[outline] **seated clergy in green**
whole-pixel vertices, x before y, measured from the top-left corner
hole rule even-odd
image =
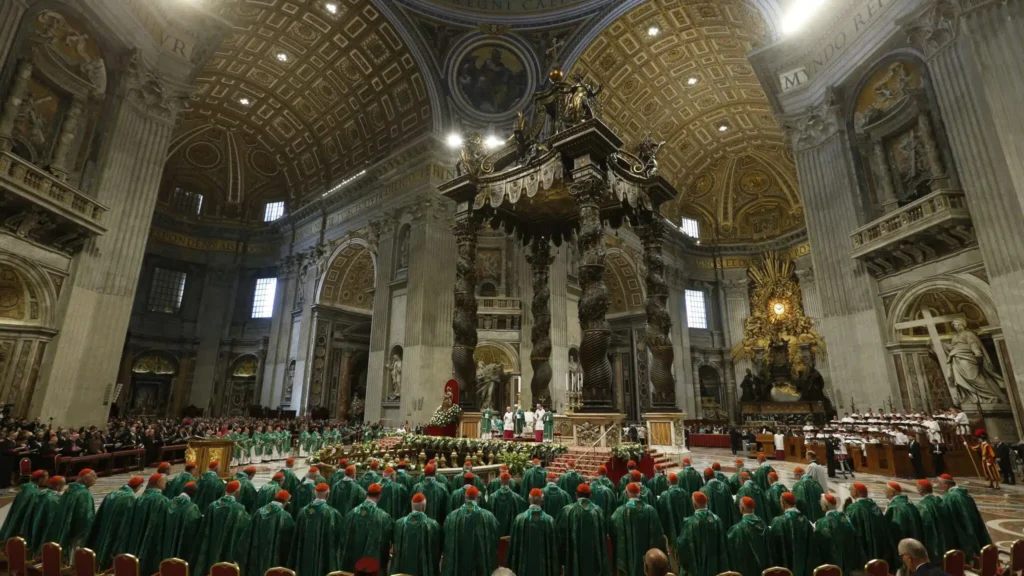
[[[406,574],[412,576],[438,576],[440,572],[440,565],[442,541],[442,534],[440,525],[425,514],[426,498],[422,493],[413,494],[411,502],[411,513],[395,522],[393,541],[393,551],[390,570],[391,574]],[[512,494],[518,498],[518,494]]]
[[[340,569],[344,571],[354,571],[357,561],[366,557],[376,558],[383,569],[387,567],[393,532],[393,519],[378,505],[384,488],[380,484],[374,483],[368,487],[366,500],[348,512],[343,520],[342,529]],[[325,483],[322,488],[327,488]]]
[[[889,501],[885,511],[885,518],[889,521],[895,543],[907,537],[923,542],[923,534],[921,518],[919,511],[902,492],[902,486],[896,482],[889,482],[884,488],[885,495]]]
[[[978,555],[983,547],[992,543],[987,527],[979,512],[975,502],[965,487],[959,486],[949,474],[941,474],[938,479],[939,492],[945,493],[943,499],[952,521],[952,535],[956,542],[956,547],[964,552],[968,560]]]
[[[70,485],[61,498],[56,517],[47,529],[48,541],[56,542],[61,545],[65,563],[69,564],[76,548],[85,545],[95,518],[95,501],[90,489],[95,483],[97,479],[96,473],[90,469],[84,469],[79,472],[76,482]]]
[[[88,541],[87,547],[94,551],[99,569],[106,569],[113,565],[114,548],[117,543],[121,525],[131,518],[132,511],[136,501],[136,494],[145,482],[141,476],[134,476],[122,487],[108,494],[103,500],[97,512]]]
[[[317,486],[314,501],[299,512],[293,534],[291,551],[287,566],[294,570],[298,576],[321,576],[339,570],[343,517],[339,512],[328,504],[329,486]]]
[[[707,508],[708,500],[706,494],[694,491],[691,495],[694,514],[685,520],[679,536],[674,545],[674,551],[680,570],[680,576],[712,576],[728,570],[728,552],[726,546],[726,528],[718,517]]]
[[[818,561],[823,564],[831,564],[839,567],[843,574],[851,574],[855,571],[861,571],[866,564],[866,560],[857,540],[855,529],[844,512],[837,510],[837,499],[831,494],[823,494],[820,505],[825,515],[814,525],[814,541],[818,556]]]
[[[245,576],[263,576],[269,568],[286,567],[289,559],[295,522],[285,509],[291,496],[285,490],[279,490],[272,502],[256,510],[252,516],[249,525],[243,535],[236,557],[236,562]]]
[[[613,569],[626,576],[643,576],[643,555],[653,547],[665,551],[666,545],[660,522],[655,508],[643,502],[640,497],[642,487],[637,483],[628,483],[624,492],[628,495],[628,501],[617,509],[613,515],[610,524],[613,555]]]
[[[611,576],[611,562],[608,556],[607,539],[607,519],[600,507],[590,500],[592,488],[599,487],[611,495],[611,491],[596,481],[594,486],[580,483],[576,490],[577,501],[565,507],[556,520],[556,529],[561,564],[564,566],[564,576]]]
[[[492,490],[485,504],[485,508],[493,514],[498,523],[498,533],[499,537],[509,536],[515,519],[518,515],[526,510],[527,506],[526,501],[516,492],[512,488],[510,475],[507,471],[500,474],[498,487]]]
[[[760,576],[763,571],[773,566],[771,554],[771,539],[769,526],[760,516],[755,513],[756,503],[752,497],[746,496],[739,498],[740,521],[729,530],[727,536],[727,550],[729,561],[729,569],[745,576]]]
[[[208,574],[213,565],[220,562],[234,562],[236,558],[236,549],[243,533],[247,529],[250,519],[244,508],[235,498],[241,483],[233,480],[227,484],[224,495],[207,507],[197,532],[193,547],[193,561],[189,564],[195,567],[194,574]],[[201,485],[199,494],[203,493]]]
[[[512,529],[506,561],[506,566],[516,574],[527,574],[539,576],[560,576],[559,552],[555,530],[554,519],[543,510],[544,494],[540,489],[532,489],[528,509],[516,517]],[[563,493],[559,487],[553,486]]]
[[[813,542],[813,527],[809,520],[796,508],[796,499],[794,493],[786,492],[780,497],[783,513],[774,519],[771,525],[772,553],[772,560],[775,565],[784,567],[790,570],[794,576],[812,576],[814,569],[818,566],[816,553]]]

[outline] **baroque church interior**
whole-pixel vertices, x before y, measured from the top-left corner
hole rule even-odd
[[[0,402],[9,414],[69,425],[104,425],[111,413],[155,416],[297,414],[369,422],[425,424],[443,400],[445,382],[454,376],[469,410],[542,403],[559,413],[589,413],[592,423],[662,419],[681,437],[683,419],[731,424],[793,417],[816,411],[930,413],[959,407],[994,436],[1021,437],[1024,390],[1024,279],[1024,78],[1022,2],[1013,0],[7,0],[0,4]],[[616,211],[586,199],[618,194]]]

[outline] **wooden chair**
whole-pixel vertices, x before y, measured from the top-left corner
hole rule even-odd
[[[784,567],[773,567],[763,571],[761,576],[792,576],[792,572],[788,569]]]
[[[829,564],[824,564],[814,569],[813,576],[842,576],[842,571],[838,566]]]
[[[189,576],[189,566],[187,562],[178,558],[170,558],[162,561],[159,566],[159,576]]]
[[[946,552],[943,559],[943,570],[950,576],[964,576],[965,572],[966,560],[964,552],[959,550],[951,550]]]
[[[980,570],[981,576],[996,576],[998,569],[999,559],[999,551],[997,546],[990,544],[982,548],[980,556]]]
[[[282,567],[276,567],[267,570],[264,576],[296,576],[295,572],[289,569]]]
[[[27,545],[24,539],[20,537],[11,537],[6,544],[6,548],[8,563],[8,572],[9,576],[26,576],[28,571],[28,552]]]
[[[240,576],[239,568],[237,564],[226,562],[220,562],[215,564],[211,567],[210,576]]]
[[[43,543],[41,551],[41,572],[42,576],[62,576],[62,572],[64,568],[62,561],[63,559],[61,546],[53,542]]]
[[[73,576],[97,576],[96,555],[91,549],[82,547],[75,550],[73,558]]]
[[[1024,540],[1019,539],[1012,544],[1010,550],[1010,576],[1020,576],[1024,575]]]
[[[114,558],[113,572],[114,576],[139,576],[139,571],[140,571],[138,558],[130,554],[121,554]]]
[[[507,555],[508,550],[510,543],[510,536],[504,536],[500,537],[497,549],[498,562],[499,566],[506,566],[505,562]]]
[[[889,568],[886,560],[876,559],[868,562],[865,566],[865,572],[870,576],[889,576]]]

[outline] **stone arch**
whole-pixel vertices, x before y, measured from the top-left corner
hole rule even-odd
[[[977,307],[980,317],[972,318],[968,311],[964,310],[970,329],[992,329],[1000,326],[997,312],[989,287],[984,281],[967,274],[960,275],[944,275],[924,280],[908,287],[898,294],[888,308],[886,331],[888,343],[900,342],[902,333],[897,325],[907,320],[921,304],[922,298],[939,297],[943,294],[961,295],[964,299]],[[957,306],[955,299],[947,298],[949,305]]]
[[[502,365],[506,373],[513,374],[521,374],[521,369],[519,359],[519,355],[515,348],[508,343],[496,341],[481,341],[477,345],[474,351],[474,360],[478,362],[482,361],[486,363],[497,363]]]
[[[33,263],[16,255],[8,253],[0,253],[0,325],[33,326],[52,329],[54,321],[54,309],[57,298],[57,291],[50,277]]]
[[[327,268],[317,287],[317,303],[364,314],[371,314],[373,307],[373,293],[376,287],[377,269],[378,264],[376,252],[368,242],[360,238],[353,238],[340,244],[330,256]]]
[[[166,375],[173,376],[178,374],[180,366],[178,359],[171,353],[165,350],[153,349],[147,349],[136,354],[132,360],[131,370],[133,374],[143,374]]]
[[[638,267],[630,254],[619,248],[608,248],[606,252],[604,279],[608,289],[610,300],[608,315],[640,313],[644,312],[645,296],[645,285],[638,271]]]

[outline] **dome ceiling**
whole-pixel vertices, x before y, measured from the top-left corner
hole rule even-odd
[[[213,125],[230,134],[237,147],[220,152],[248,156],[252,169],[269,178],[279,178],[293,205],[329,188],[357,168],[387,154],[393,146],[424,133],[430,128],[432,113],[422,73],[391,23],[367,0],[215,0],[209,8],[233,27],[195,79],[196,94],[176,135],[180,139],[198,126]],[[204,158],[187,147],[180,148],[180,162],[173,162],[166,177],[171,180],[195,170],[206,171],[228,168],[227,164]],[[225,204],[245,202],[252,189],[247,185],[239,187],[237,177],[233,185],[217,190]],[[271,163],[279,165],[280,177],[272,173]],[[219,178],[232,180],[230,173]]]
[[[662,172],[681,192],[678,199],[662,209],[673,220],[685,215],[701,220],[701,236],[726,241],[747,241],[770,237],[804,226],[797,188],[795,165],[784,144],[783,134],[746,55],[766,42],[771,34],[759,10],[742,1],[694,2],[690,0],[661,0],[646,2],[615,20],[589,45],[571,69],[605,86],[603,119],[633,147],[650,130],[656,140],[666,142],[657,155]],[[647,34],[652,25],[659,29],[658,35]]]

